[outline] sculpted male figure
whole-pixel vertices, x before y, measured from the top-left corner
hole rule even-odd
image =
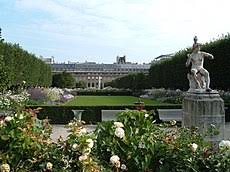
[[[195,37],[194,40],[193,48],[192,49],[192,53],[187,55],[188,57],[186,64],[187,68],[192,62],[191,71],[191,75],[196,83],[197,85],[197,89],[201,89],[203,84],[205,87],[206,91],[211,91],[210,87],[209,89],[210,81],[209,72],[205,69],[203,68],[204,58],[208,57],[206,58],[214,59],[213,55],[210,54],[205,52],[200,51],[200,44],[197,43],[197,37]],[[204,81],[201,81],[200,76],[203,76],[205,81],[205,83],[201,83]]]

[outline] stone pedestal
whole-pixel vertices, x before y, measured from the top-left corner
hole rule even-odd
[[[183,101],[183,106],[182,125],[189,128],[194,127],[198,127],[200,132],[203,134],[207,134],[206,139],[216,144],[220,141],[224,139],[225,119],[224,102],[223,100],[220,96],[217,91],[205,92],[207,91],[201,90],[189,90],[186,94],[186,95]]]

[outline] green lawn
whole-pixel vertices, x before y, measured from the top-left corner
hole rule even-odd
[[[72,106],[86,106],[109,105],[134,105],[134,102],[137,102],[139,98],[131,96],[76,96],[75,98],[70,101],[66,103],[65,104],[65,105]],[[160,102],[153,100],[149,99],[141,98],[141,102],[142,101],[147,105],[159,104]]]

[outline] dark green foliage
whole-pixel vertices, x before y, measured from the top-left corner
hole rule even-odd
[[[48,118],[52,124],[67,124],[72,118],[73,120],[74,115],[72,111],[73,109],[78,110],[85,110],[82,114],[82,120],[83,120],[87,123],[92,123],[94,124],[101,121],[101,110],[119,110],[132,109],[136,109],[135,105],[125,106],[51,106],[41,105],[43,106],[35,105],[30,105],[32,106],[27,106],[27,108],[36,109],[41,106],[42,110],[37,115],[39,119],[45,119],[47,116]],[[176,109],[181,108],[181,105],[155,105],[151,106],[146,104],[145,109],[147,110],[151,110],[162,109],[166,108],[167,109]]]
[[[86,88],[87,86],[86,82],[84,81],[79,81],[77,82],[76,83],[76,88]]]
[[[9,79],[7,75],[5,64],[5,62],[3,60],[3,56],[0,56],[0,92],[3,92],[8,86],[9,82],[8,78]]]
[[[49,119],[51,124],[66,124],[71,120],[74,118],[74,113],[70,110],[72,109],[69,109],[61,107],[57,107],[53,108],[52,106],[47,106],[41,110],[40,111],[37,116],[39,120],[40,119],[44,119],[48,118]]]
[[[51,120],[50,122],[54,124],[67,124],[74,116],[72,109],[80,110],[84,110],[86,111],[82,113],[82,120],[83,120],[87,123],[92,123],[94,124],[101,121],[101,110],[119,110],[132,109],[136,109],[135,105],[125,106],[75,106],[61,106],[35,105],[29,105],[31,106],[27,106],[27,108],[35,109],[39,107],[43,108],[42,109],[38,114],[38,118],[40,119],[44,119],[47,117]],[[145,110],[151,111],[155,111],[158,116],[157,109],[181,109],[183,105],[175,104],[164,104],[160,105],[145,105]],[[225,111],[226,121],[230,121],[230,104],[225,104]]]
[[[64,72],[58,74],[54,74],[53,77],[52,82],[52,86],[60,88],[74,88],[75,86],[75,78],[71,75],[73,74],[68,73],[64,71]]]
[[[170,59],[162,60],[158,62],[154,62],[151,67],[149,73],[152,87],[159,88],[165,88],[178,89],[187,90],[189,85],[187,78],[187,74],[191,68],[185,68],[185,63],[187,59],[187,53],[191,53],[191,49],[188,48],[178,52]],[[214,60],[205,59],[204,67],[209,71],[211,80],[211,88],[216,89],[221,89],[228,90],[230,83],[230,77],[228,77],[230,70],[230,35],[226,35],[217,40],[207,43],[201,47],[201,51],[205,51],[214,55]]]
[[[133,73],[126,76],[118,78],[114,80],[109,83],[106,84],[109,86],[111,86],[115,88],[122,88],[134,90],[139,90],[143,89],[150,88],[148,77],[148,76],[143,73]]]
[[[97,122],[101,122],[101,109],[93,109],[89,108],[82,112],[82,117],[81,119],[87,123],[88,125],[88,123],[91,124],[96,124]]]
[[[0,55],[1,57],[0,61],[0,66],[1,92],[4,84],[4,89],[11,87],[11,88],[18,85],[22,83],[22,81],[26,81],[26,86],[49,86],[51,83],[51,69],[49,65],[45,64],[42,60],[38,59],[35,55],[31,54],[24,50],[17,44],[13,44],[4,42],[0,42]]]
[[[131,90],[125,89],[106,89],[102,90],[94,89],[90,89],[84,90],[86,89],[83,89],[79,90],[75,90],[70,93],[76,96],[79,95],[86,95],[101,96],[128,96],[132,95],[133,92]]]

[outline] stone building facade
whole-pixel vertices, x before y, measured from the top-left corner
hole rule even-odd
[[[117,62],[113,64],[98,64],[94,62],[74,63],[54,63],[50,64],[52,68],[52,72],[55,73],[59,73],[65,71],[69,73],[72,73],[75,78],[77,82],[82,81],[86,83],[88,88],[104,88],[106,82],[109,82],[116,78],[124,76],[129,74],[132,73],[142,72],[147,74],[150,67],[150,64],[141,64],[126,62],[125,56],[121,57],[117,57]]]

